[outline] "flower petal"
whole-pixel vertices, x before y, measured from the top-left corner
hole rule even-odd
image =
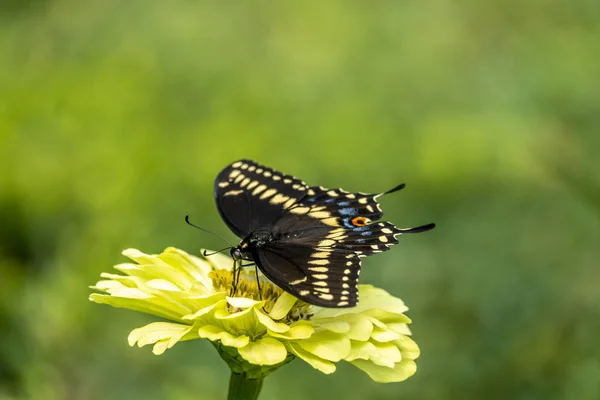
[[[232,258],[221,253],[214,253],[214,254],[206,258],[206,262],[210,264],[214,269],[221,270],[232,270],[233,266],[233,262]],[[210,250],[201,249],[201,253],[208,252],[213,252]]]
[[[289,340],[308,339],[314,333],[314,329],[311,325],[307,324],[297,324],[292,326],[289,330],[283,333],[279,333],[272,331],[268,329],[268,334],[273,337]]]
[[[290,328],[289,326],[283,323],[276,322],[269,316],[265,314],[260,310],[255,309],[254,307],[254,311],[260,323],[265,326],[269,330],[274,332],[281,333],[287,332]]]
[[[238,349],[240,356],[252,364],[259,365],[274,365],[283,362],[287,356],[287,351],[284,345],[279,341],[273,338],[267,337],[250,342],[245,346]]]
[[[395,364],[401,361],[402,359],[401,353],[397,346],[392,343],[381,343],[375,342],[374,345],[375,350],[371,353],[369,358],[374,364],[387,367],[389,368],[393,368]]]
[[[221,299],[212,304],[209,305],[200,309],[193,314],[189,314],[182,316],[182,320],[195,320],[199,319],[207,314],[216,308],[224,306],[226,302],[224,299]],[[221,293],[217,293],[214,297],[215,299],[224,296],[217,296]]]
[[[188,274],[180,270],[175,268],[159,258],[159,256],[152,255],[148,255],[135,249],[127,249],[121,253],[140,264],[139,268],[143,269],[145,273],[149,274],[154,277],[168,280],[175,284],[181,288],[187,290],[194,284],[195,280]]]
[[[283,292],[276,301],[269,315],[272,319],[277,320],[284,318],[295,304],[297,300],[297,298],[286,292]]]
[[[99,304],[107,304],[119,308],[124,308],[144,313],[158,316],[167,319],[176,321],[180,321],[180,315],[167,307],[159,300],[152,298],[129,298],[110,295],[106,295],[93,293],[89,296],[89,300]]]
[[[264,304],[264,301],[258,301],[253,299],[242,297],[231,297],[227,296],[226,299],[227,301],[232,307],[237,308],[245,309],[260,305],[260,303]]]
[[[153,289],[165,291],[169,291],[180,292],[181,290],[178,286],[171,282],[164,279],[153,279],[148,281],[144,284],[149,287]]]
[[[286,345],[288,351],[306,362],[314,368],[326,374],[330,374],[335,372],[336,368],[335,364],[329,361],[323,359],[302,349],[301,347],[289,341]]]
[[[351,348],[350,340],[344,334],[340,334],[329,331],[321,331],[313,334],[310,338],[296,342],[302,349],[317,356],[326,360],[337,362],[349,355]]]
[[[418,358],[420,355],[420,350],[416,342],[414,342],[409,336],[404,336],[400,339],[393,342],[399,348],[403,358],[414,359]]]
[[[155,322],[140,328],[135,329],[128,335],[128,342],[131,347],[137,343],[138,347],[142,347],[146,345],[155,343],[160,340],[171,339],[174,337],[178,338],[175,342],[179,340],[189,332],[192,326],[166,322]]]
[[[350,363],[367,373],[374,381],[382,383],[395,382],[403,381],[416,373],[416,365],[413,360],[404,359],[400,362],[395,364],[393,368],[376,365],[369,361],[357,359]]]
[[[224,330],[231,332],[243,332],[253,337],[257,337],[266,332],[266,328],[260,323],[252,308],[248,308],[239,312],[231,313],[225,308],[221,309],[217,309],[214,313],[214,317],[217,322],[217,324],[223,326]]]
[[[198,335],[202,338],[206,338],[212,341],[220,340],[223,344],[223,345],[232,347],[239,348],[246,346],[249,342],[249,337],[245,335],[235,336],[230,333],[223,330],[223,329],[213,325],[207,325],[201,326],[198,330]]]
[[[377,327],[376,326],[371,334],[371,338],[379,342],[389,342],[391,341],[400,339],[401,335],[393,331],[386,328],[384,329]]]
[[[339,319],[322,319],[320,320],[313,320],[312,322],[316,325],[323,328],[336,333],[345,333],[349,332],[351,327],[349,323]]]

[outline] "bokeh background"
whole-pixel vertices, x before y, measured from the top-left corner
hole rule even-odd
[[[88,286],[124,259],[119,252],[128,246],[155,253],[170,245],[195,253],[201,248],[221,248],[221,241],[183,224],[187,212],[198,223],[232,238],[213,205],[212,182],[219,170],[233,160],[247,156],[314,184],[375,193],[407,181],[406,190],[382,199],[386,217],[403,228],[436,221],[435,231],[403,238],[392,251],[366,259],[361,278],[405,299],[410,308],[414,337],[423,349],[416,376],[401,384],[377,384],[351,365],[343,365],[330,377],[297,360],[267,378],[261,399],[600,399],[600,77],[600,3],[596,0],[559,1],[469,0],[281,2],[145,1],[3,0],[0,9],[0,399],[158,399],[192,400],[225,398],[229,370],[207,341],[185,342],[157,358],[149,348],[128,348],[126,334],[154,318],[90,303]]]

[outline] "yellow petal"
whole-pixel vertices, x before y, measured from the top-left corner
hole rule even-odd
[[[167,319],[176,321],[180,321],[180,314],[172,310],[162,302],[154,298],[145,299],[135,298],[127,298],[107,295],[97,294],[94,293],[89,296],[89,300],[99,304],[107,304],[119,308],[124,308],[144,313],[158,316]]]
[[[244,335],[235,336],[214,325],[207,325],[201,326],[198,330],[198,335],[202,338],[206,338],[212,341],[220,340],[225,346],[240,348],[246,346],[249,342],[249,337]]]
[[[279,341],[273,338],[267,337],[250,342],[245,346],[238,349],[240,356],[250,363],[257,365],[274,365],[283,362],[287,356],[287,351],[284,345]]]
[[[383,383],[394,382],[399,382],[404,380],[413,375],[416,371],[416,365],[413,360],[404,359],[400,362],[396,364],[391,368],[377,365],[369,361],[359,359],[350,362],[355,366],[367,373],[374,381]]]
[[[399,349],[403,357],[403,358],[414,359],[418,358],[420,355],[420,350],[416,342],[413,341],[410,337],[406,336],[402,336],[401,339],[394,341],[394,343]]]
[[[221,253],[216,253],[204,259],[215,269],[220,270],[232,270],[233,266],[233,259],[230,257]],[[202,254],[204,251],[211,252],[211,250],[202,249],[201,252]]]
[[[323,328],[333,332],[340,333],[348,333],[350,330],[350,324],[342,320],[336,319],[323,319],[319,320],[313,320],[312,322],[316,325]]]
[[[335,364],[319,357],[304,350],[299,346],[291,342],[286,343],[286,348],[293,354],[306,362],[314,368],[326,374],[330,374],[335,372],[336,368]]]
[[[401,335],[391,330],[378,328],[376,326],[371,334],[371,337],[375,340],[381,342],[389,342],[395,340],[401,339]]]
[[[258,301],[253,299],[241,297],[231,297],[227,296],[226,299],[229,304],[234,307],[237,308],[245,309],[256,306],[260,306],[264,305],[264,301]]]
[[[154,343],[160,340],[169,339],[175,336],[180,338],[188,332],[191,326],[182,324],[163,322],[155,322],[140,328],[135,329],[128,335],[128,342],[131,347],[137,343],[138,347],[142,347],[148,344]]]
[[[269,315],[273,320],[279,320],[285,317],[293,307],[297,300],[297,298],[286,292],[283,292],[276,301]]]
[[[283,333],[279,333],[269,330],[268,331],[268,335],[278,338],[289,340],[307,339],[311,337],[314,332],[314,328],[308,324],[298,324],[291,326],[289,330]]]
[[[216,308],[224,306],[226,302],[225,300],[220,300],[216,302],[200,309],[194,313],[185,315],[182,318],[182,320],[195,320],[199,319],[210,312]]]
[[[153,289],[167,291],[175,291],[177,292],[182,290],[178,287],[178,286],[171,282],[163,279],[153,279],[146,282],[145,285]]]
[[[260,310],[254,309],[255,314],[258,319],[258,321],[268,329],[274,332],[281,333],[287,332],[290,328],[289,326],[283,323],[279,323],[272,320],[269,316],[265,314]]]
[[[328,331],[321,331],[313,334],[309,339],[301,340],[296,342],[302,349],[323,359],[336,362],[348,356],[350,352],[351,348],[350,340],[344,334],[340,334]]]

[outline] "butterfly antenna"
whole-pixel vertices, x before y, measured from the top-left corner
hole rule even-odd
[[[232,247],[236,247],[220,235],[215,232],[205,229],[194,224],[190,222],[189,217],[189,215],[186,215],[185,218],[186,223],[191,226],[203,231],[211,234],[221,239],[227,243]]]
[[[233,247],[226,247],[220,250],[216,251],[214,251],[209,253],[205,250],[202,252],[205,257],[211,256],[222,252],[226,250],[228,250],[232,248]]]

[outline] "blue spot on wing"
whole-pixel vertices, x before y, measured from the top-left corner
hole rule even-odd
[[[372,232],[370,231],[365,231],[361,233],[361,236],[371,236],[372,234]]]
[[[358,232],[365,231],[369,229],[369,226],[363,226],[359,227],[355,227],[352,229],[354,232]]]
[[[340,215],[353,216],[358,214],[358,210],[355,208],[343,208],[338,211]]]
[[[337,205],[341,207],[344,207],[349,205],[351,203],[348,201],[341,201],[343,202],[338,202]]]

